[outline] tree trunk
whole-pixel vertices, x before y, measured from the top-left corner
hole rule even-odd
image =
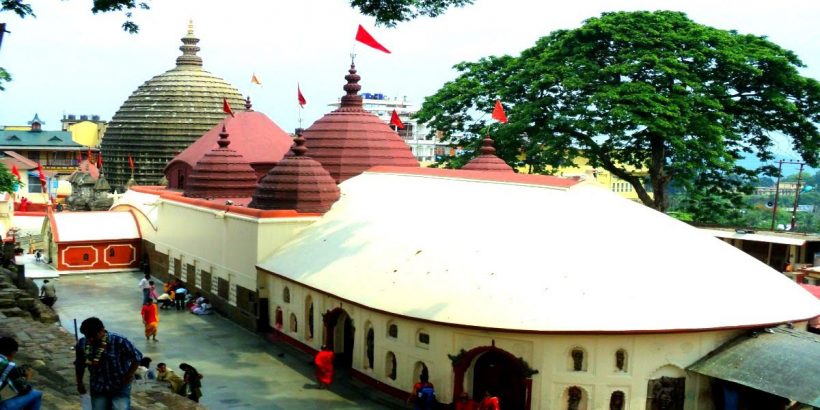
[[[665,191],[665,188],[668,182],[668,177],[665,173],[665,148],[663,138],[655,133],[651,133],[649,137],[650,139],[651,161],[649,165],[649,173],[653,191],[653,196],[652,207],[661,212],[665,212],[668,207],[668,198]]]

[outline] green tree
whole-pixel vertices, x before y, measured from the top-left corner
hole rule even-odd
[[[381,24],[389,27],[394,27],[397,23],[411,20],[421,16],[435,17],[444,13],[447,9],[472,4],[474,0],[364,0],[350,0],[351,6],[358,9],[362,14],[375,17],[377,24]]]
[[[760,172],[771,175],[772,167],[750,170],[736,164],[743,154],[753,153],[762,161],[772,160],[770,132],[779,132],[791,137],[793,147],[811,166],[818,163],[820,108],[820,82],[800,76],[797,69],[803,65],[797,56],[762,37],[717,29],[695,23],[679,12],[660,11],[656,12],[613,12],[589,19],[578,29],[554,31],[518,56],[488,57],[454,66],[461,74],[426,99],[417,117],[465,147],[476,148],[489,120],[483,113],[490,112],[496,97],[505,103],[510,123],[490,126],[502,159],[543,173],[547,165],[565,165],[579,154],[632,185],[643,203],[661,211],[668,209],[666,189],[672,180],[691,196],[690,206],[734,207]],[[650,189],[645,188],[642,179],[629,171],[635,167],[649,171]]]
[[[4,192],[13,193],[15,185],[18,185],[18,182],[15,176],[13,176],[6,166],[0,162],[0,192]]]

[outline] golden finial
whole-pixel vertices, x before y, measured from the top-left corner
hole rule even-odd
[[[192,19],[189,19],[188,28],[187,32],[189,35],[193,35],[194,33],[193,24]]]

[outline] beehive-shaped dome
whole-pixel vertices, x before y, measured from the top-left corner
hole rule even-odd
[[[234,109],[240,109],[244,101],[237,89],[221,79],[202,69],[202,60],[196,53],[200,50],[196,45],[200,40],[193,35],[193,27],[189,24],[187,35],[182,38],[183,45],[179,49],[184,53],[176,59],[176,67],[147,81],[131,94],[119,109],[110,122],[104,135],[101,148],[107,161],[107,176],[112,186],[122,188],[131,176],[128,158],[130,154],[135,162],[134,178],[139,185],[154,185],[162,177],[165,164],[224,118],[222,99],[226,98]]]
[[[357,94],[361,87],[358,83],[361,77],[357,73],[355,65],[351,64],[349,74],[345,76],[347,83],[344,87],[346,94],[341,100],[341,106],[313,123],[304,133],[312,158],[321,163],[338,184],[374,166],[383,165],[418,167],[418,163],[410,149],[397,133],[375,115],[365,110],[362,103],[362,97]]]
[[[480,149],[480,155],[474,158],[461,168],[465,170],[499,172],[514,172],[511,166],[494,154],[497,152],[494,147],[492,138],[488,135],[483,139],[481,148]]]
[[[302,130],[298,129],[293,149],[294,155],[283,159],[260,181],[253,195],[253,199],[248,206],[252,208],[271,210],[294,210],[304,213],[325,213],[340,198],[340,191],[334,180],[320,163],[305,155],[308,149],[305,145],[305,140],[302,136]]]
[[[227,147],[230,143],[227,132],[224,125],[218,143],[219,147],[212,150],[203,156],[195,165],[190,175],[183,194],[188,197],[207,198],[246,198],[252,195],[256,187],[256,179],[254,171],[248,162],[239,154]]]

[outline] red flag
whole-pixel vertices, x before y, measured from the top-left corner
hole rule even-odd
[[[21,181],[21,176],[19,170],[16,165],[13,165],[11,171],[12,174],[17,178],[18,182]]]
[[[87,160],[89,165],[92,164],[93,164],[93,160],[92,153],[90,150],[90,148],[88,148],[87,151]]]
[[[234,117],[234,112],[233,112],[227,99],[228,98],[223,98],[223,111],[226,113],[231,115],[231,117]]]
[[[134,172],[135,166],[134,162],[132,158],[131,154],[129,154],[128,157],[130,169],[131,169],[132,173]]]
[[[390,54],[391,52],[383,46],[377,41],[359,24],[355,39],[355,40],[365,44],[373,48],[384,52]]]
[[[506,114],[505,114],[503,106],[501,104],[500,100],[496,100],[495,106],[492,113],[492,118],[502,123],[507,123],[508,121]]]
[[[98,170],[102,170],[103,164],[103,158],[101,153],[99,153],[97,158],[97,162],[96,167],[97,165]]]
[[[298,102],[301,107],[305,107],[303,106],[307,104],[307,102],[305,98],[301,92],[299,84],[297,82],[297,92]]]
[[[46,184],[46,177],[43,170],[42,166],[38,161],[37,166],[37,168],[39,175],[40,184],[45,188]]]
[[[390,123],[391,125],[395,125],[398,129],[404,129],[404,125],[400,119],[398,114],[396,110],[394,109],[392,113]]]

